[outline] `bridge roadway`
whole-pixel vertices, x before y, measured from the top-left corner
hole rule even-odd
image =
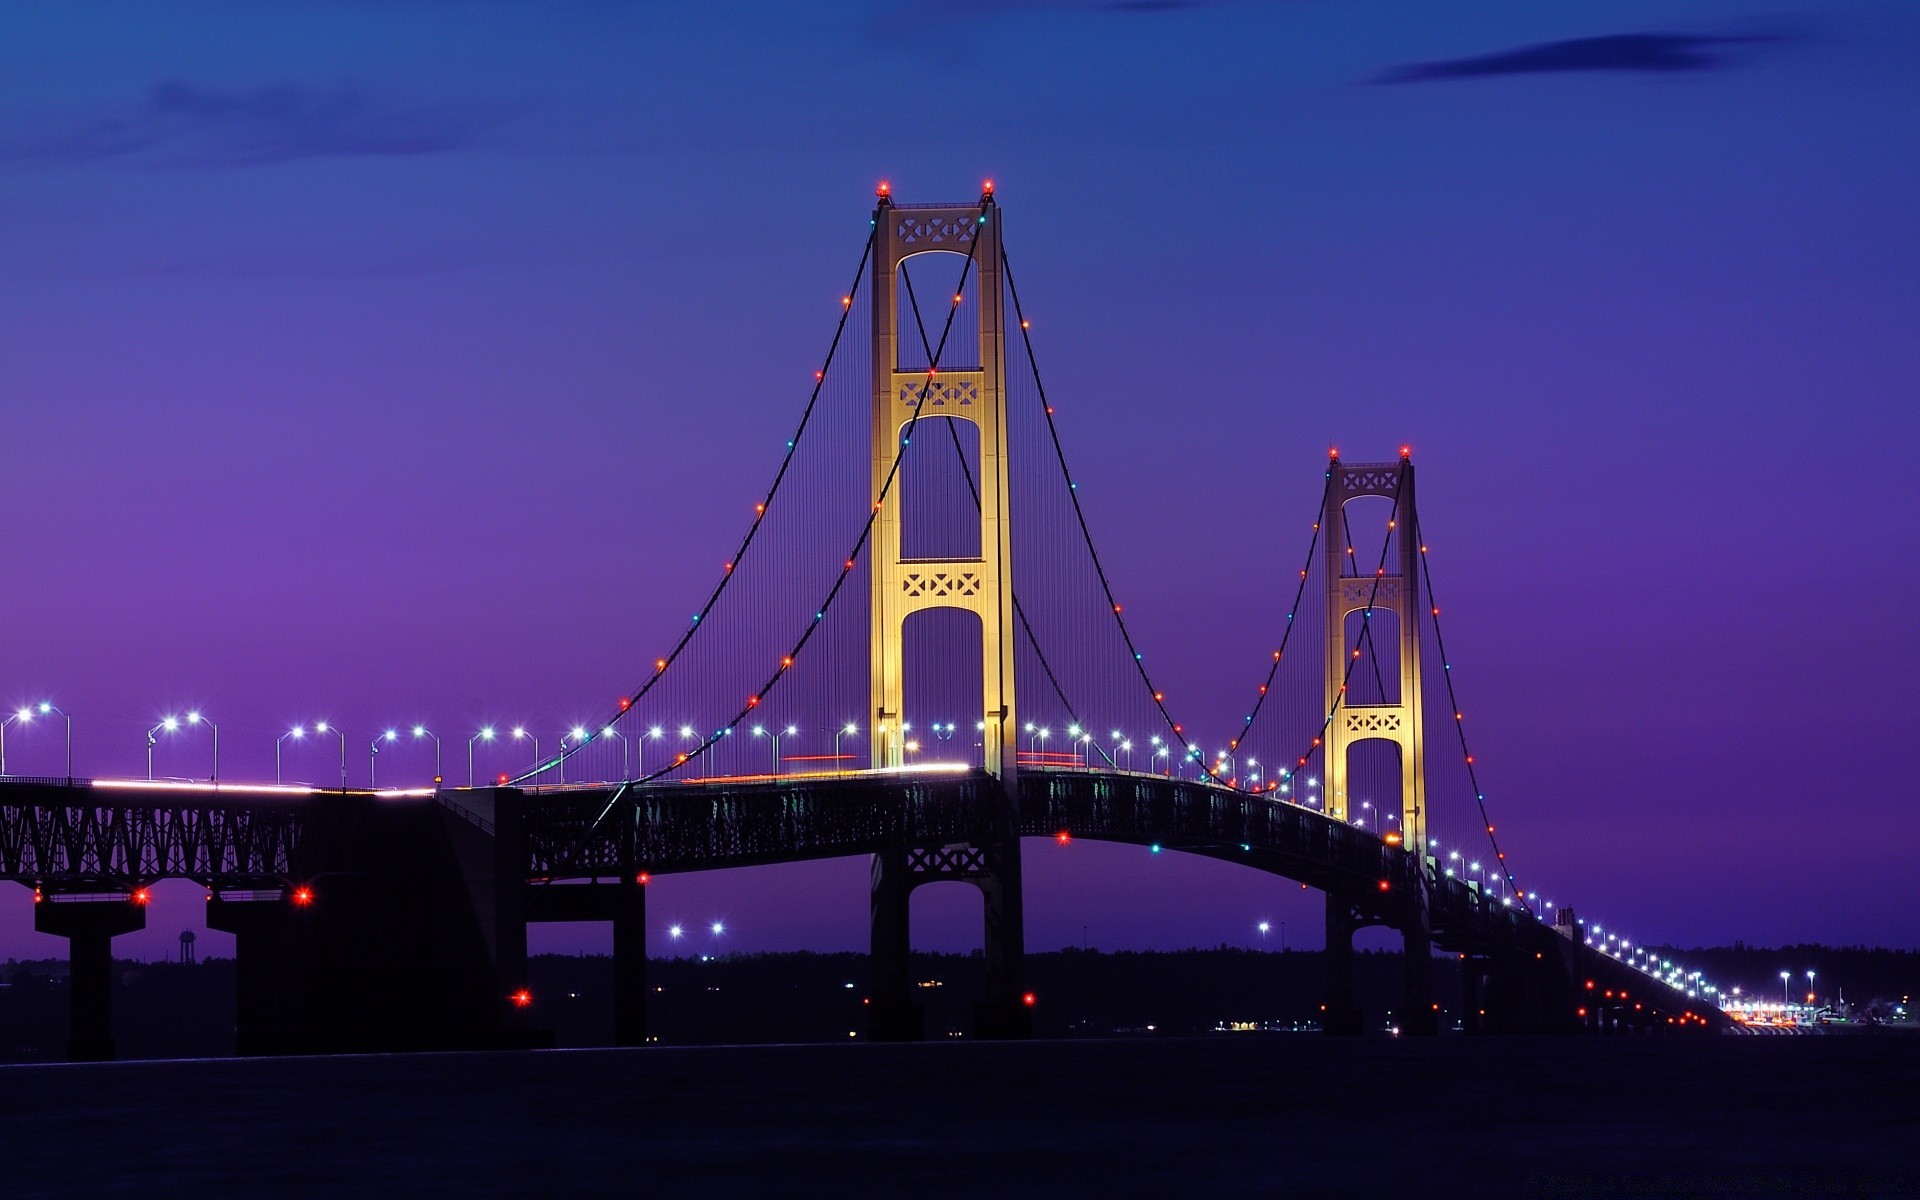
[[[273,965],[241,973],[241,1051],[475,1043],[487,1029],[532,1038],[510,1000],[524,974],[526,920],[612,919],[620,988],[629,997],[620,1040],[644,1042],[644,879],[659,874],[861,855],[910,856],[916,884],[947,873],[984,886],[1011,873],[1011,935],[988,920],[989,959],[1007,935],[1012,987],[1019,988],[1018,838],[1101,840],[1201,855],[1305,883],[1329,897],[1329,1016],[1351,1001],[1351,931],[1371,923],[1399,929],[1416,952],[1429,944],[1467,959],[1465,1012],[1489,1029],[1726,1027],[1719,1010],[1546,924],[1358,827],[1268,796],[1141,772],[1033,766],[1021,769],[1017,811],[992,775],[962,768],[804,774],[613,785],[377,791],[74,779],[0,779],[0,877],[35,888],[36,928],[71,938],[77,979],[108,976],[110,937],[144,926],[144,888],[163,878],[189,878],[208,888],[210,924],[237,932],[240,953]],[[446,944],[440,989],[492,991],[491,1004],[467,1005],[464,1032],[436,1034],[426,987],[417,1012],[363,1012],[339,1040],[320,1035],[328,1004],[353,1005],[346,944],[387,946],[375,959],[395,970],[416,940]],[[75,1057],[110,1056],[103,981],[98,998],[74,993]],[[309,1000],[302,1034],[265,1010],[302,986],[328,993]],[[876,867],[875,958],[883,957],[880,869]],[[905,890],[898,891],[897,935],[904,971]],[[1409,953],[1409,1001],[1425,986]]]

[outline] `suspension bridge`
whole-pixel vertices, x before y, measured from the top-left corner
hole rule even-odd
[[[594,920],[612,923],[618,1042],[646,1042],[647,883],[656,875],[850,856],[871,858],[870,1036],[904,1041],[923,1033],[908,973],[910,894],[923,884],[960,880],[981,890],[987,984],[974,1013],[977,1036],[1024,1037],[1035,998],[1024,987],[1023,839],[1108,841],[1217,859],[1317,888],[1326,900],[1323,1028],[1360,1033],[1353,983],[1354,933],[1371,924],[1397,931],[1404,949],[1403,1033],[1435,1033],[1434,953],[1463,960],[1465,1027],[1476,1032],[1727,1028],[1711,983],[1547,905],[1515,878],[1489,816],[1447,657],[1410,452],[1364,464],[1330,454],[1290,598],[1269,613],[1272,651],[1247,669],[1244,715],[1231,730],[1197,730],[1162,689],[1099,549],[1037,359],[990,184],[972,204],[897,204],[884,184],[805,406],[739,539],[682,631],[645,662],[601,724],[578,729],[523,773],[464,788],[360,789],[338,786],[0,776],[0,877],[32,887],[36,929],[70,939],[73,1058],[108,1058],[111,938],[144,927],[147,888],[161,879],[188,878],[206,887],[209,926],[235,933],[241,1053],[539,1044],[525,978],[529,922]],[[801,723],[834,730],[831,754],[794,754]],[[1428,742],[1431,713],[1454,732]]]

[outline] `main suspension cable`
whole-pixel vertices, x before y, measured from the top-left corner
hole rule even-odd
[[[1463,711],[1458,702],[1440,624],[1440,610],[1433,587],[1427,545],[1416,514],[1413,532],[1418,541],[1421,567],[1435,635],[1435,641],[1442,663],[1442,672],[1461,750],[1478,811],[1492,852],[1509,889],[1525,910],[1537,918],[1539,914],[1528,905],[1526,893],[1519,889],[1498,843],[1494,825],[1487,812],[1484,794],[1478,781],[1475,761],[1465,736]]]

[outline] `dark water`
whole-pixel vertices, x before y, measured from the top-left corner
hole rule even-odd
[[[1830,1038],[1326,1040],[1315,1036],[1174,1040],[816,1046],[171,1062],[0,1068],[0,1197],[293,1197],[316,1196],[1289,1196],[1920,1196],[1920,1036]]]

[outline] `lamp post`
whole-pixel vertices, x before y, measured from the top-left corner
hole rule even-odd
[[[442,746],[440,737],[422,725],[416,724],[412,729],[412,734],[415,739],[427,738],[433,741],[435,748],[435,758],[434,785],[439,786],[443,779],[442,762]]]
[[[276,775],[276,784],[283,784],[282,767],[282,745],[289,738],[299,741],[304,739],[305,733],[305,726],[296,726],[282,734],[276,739],[275,748]]]
[[[791,736],[797,733],[797,726],[789,725],[782,729],[769,730],[761,726],[754,726],[752,732],[755,737],[766,736],[770,737],[772,750],[772,773],[776,775],[781,774],[781,763],[779,751],[779,744],[781,736]]]
[[[561,738],[561,744],[562,754],[559,761],[559,782],[565,783],[565,764],[567,756],[565,752],[567,740],[571,738],[577,747],[585,744],[591,740],[592,735],[582,726],[577,725]]]
[[[1806,971],[1808,982],[1808,1003],[1812,1005],[1815,1001],[1815,972],[1812,968]]]
[[[530,734],[524,726],[515,726],[511,731],[511,737],[516,741],[527,739],[531,740],[533,755],[531,766],[537,768],[540,763],[540,753],[537,735]]]
[[[217,785],[219,777],[219,726],[200,711],[188,711],[187,718],[190,725],[206,724],[212,732],[212,773],[209,780]]]
[[[836,730],[834,736],[834,754],[835,770],[839,771],[841,767],[840,743],[842,736],[855,735],[859,732],[857,724],[849,722]]]
[[[493,727],[487,725],[477,732],[468,739],[467,746],[469,766],[469,788],[475,787],[474,748],[475,742],[483,740],[490,743],[495,738],[495,731]]]
[[[396,730],[388,729],[378,736],[370,743],[369,754],[369,788],[376,786],[375,761],[382,742],[392,743],[397,740],[398,735]]]
[[[1258,923],[1257,928],[1261,938],[1262,948],[1263,952],[1265,948],[1266,938],[1270,928],[1270,922],[1263,920]]]
[[[1782,971],[1780,975],[1783,985],[1783,1005],[1790,1003],[1790,995],[1788,989],[1791,973],[1788,971]]]
[[[696,748],[699,742],[698,733],[690,726],[682,725],[677,733],[684,743],[691,742]],[[706,760],[703,756],[701,764],[702,778],[706,773]],[[682,754],[682,761],[691,752],[683,749]]]
[[[17,722],[25,723],[31,721],[32,713],[29,708],[22,708],[0,720],[0,776],[4,776],[6,772],[5,765],[5,730],[8,725]]]
[[[631,764],[628,741],[626,736],[611,725],[607,725],[601,731],[600,737],[613,737],[619,739],[622,749],[622,781],[629,779],[631,775]]]
[[[163,719],[147,731],[146,744],[147,771],[146,776],[147,781],[153,781],[153,755],[158,733],[163,731],[171,733],[178,729],[179,723],[177,718],[169,716]]]
[[[72,718],[70,714],[46,701],[42,701],[36,706],[40,715],[58,714],[65,720],[65,752],[66,778],[71,780],[73,776],[71,752],[72,742]]]
[[[347,767],[346,744],[343,732],[324,721],[315,722],[314,728],[316,732],[322,734],[333,733],[339,740],[341,790],[347,790]]]
[[[664,733],[661,727],[655,726],[649,728],[644,735],[636,737],[636,760],[637,772],[640,777],[646,777],[646,769],[644,763],[644,753],[645,743],[648,738],[658,741],[663,739]]]

